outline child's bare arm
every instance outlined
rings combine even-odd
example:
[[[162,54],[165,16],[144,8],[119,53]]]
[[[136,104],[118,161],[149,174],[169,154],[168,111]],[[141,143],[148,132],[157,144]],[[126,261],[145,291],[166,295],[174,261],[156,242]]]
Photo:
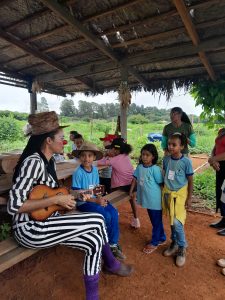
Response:
[[[136,178],[133,178],[131,184],[130,190],[129,193],[130,197],[132,197],[134,188],[135,188],[137,182]]]
[[[185,203],[188,209],[189,208],[191,207],[192,198],[193,188],[193,174],[192,176],[188,176],[188,195],[186,201],[186,203]]]

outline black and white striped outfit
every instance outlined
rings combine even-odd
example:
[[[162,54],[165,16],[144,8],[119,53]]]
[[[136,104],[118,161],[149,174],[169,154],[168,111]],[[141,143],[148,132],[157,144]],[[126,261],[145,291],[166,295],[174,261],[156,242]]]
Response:
[[[25,213],[17,213],[19,209],[27,199],[30,192],[35,185],[41,184],[46,185],[52,188],[58,187],[58,184],[54,177],[47,170],[48,161],[37,152],[24,160],[21,166],[20,173],[9,194],[8,211],[13,217],[13,229],[15,238],[20,245],[29,248],[46,248],[61,244],[80,249],[86,252],[84,264],[84,275],[96,275],[100,270],[101,254],[103,245],[108,242],[104,219],[100,214],[94,213],[76,213],[68,215],[60,215],[56,212],[50,217],[44,221],[35,221],[30,218],[29,214]]]

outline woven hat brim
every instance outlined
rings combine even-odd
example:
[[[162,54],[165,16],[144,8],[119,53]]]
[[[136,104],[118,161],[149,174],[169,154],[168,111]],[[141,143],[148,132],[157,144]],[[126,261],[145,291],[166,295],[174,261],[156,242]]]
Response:
[[[96,158],[96,160],[99,160],[103,158],[103,153],[100,151],[89,149],[91,150],[85,149],[83,150],[74,150],[72,151],[72,155],[77,158],[79,158],[79,157],[81,153],[81,152],[88,151],[93,152],[95,154]]]

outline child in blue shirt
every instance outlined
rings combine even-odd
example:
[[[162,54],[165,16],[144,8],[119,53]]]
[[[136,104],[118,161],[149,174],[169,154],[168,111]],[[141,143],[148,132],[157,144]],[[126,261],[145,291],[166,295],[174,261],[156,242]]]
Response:
[[[94,189],[99,183],[99,176],[97,167],[93,166],[93,161],[101,159],[104,155],[98,149],[95,145],[88,143],[84,143],[79,150],[72,151],[80,160],[81,164],[74,172],[72,178],[72,190],[83,190]],[[85,201],[77,199],[77,209],[83,212],[96,212],[104,216],[110,245],[112,251],[115,256],[120,259],[126,259],[120,248],[118,244],[119,236],[119,232],[118,211],[109,203],[103,197],[99,198],[94,197],[85,197]]]
[[[143,208],[147,208],[147,210],[152,226],[152,238],[150,242],[144,247],[143,252],[149,254],[156,250],[158,246],[163,244],[165,242],[166,238],[164,231],[162,220],[161,192],[161,186],[163,183],[163,178],[160,167],[156,165],[158,159],[158,155],[157,150],[154,144],[146,144],[141,150],[140,162],[135,171],[130,190],[130,196],[132,196],[135,185],[137,184],[137,203],[141,205]]]
[[[163,168],[165,176],[164,180],[163,199],[163,210],[168,211],[170,216],[171,232],[171,236],[172,244],[163,252],[164,256],[171,256],[177,253],[176,260],[176,266],[181,267],[185,264],[186,256],[186,250],[187,244],[185,236],[184,227],[186,216],[186,211],[185,207],[190,207],[193,187],[193,170],[191,160],[187,157],[183,156],[182,151],[188,142],[184,134],[178,133],[174,133],[169,137],[168,144],[168,148],[170,155],[165,157],[163,161]]]

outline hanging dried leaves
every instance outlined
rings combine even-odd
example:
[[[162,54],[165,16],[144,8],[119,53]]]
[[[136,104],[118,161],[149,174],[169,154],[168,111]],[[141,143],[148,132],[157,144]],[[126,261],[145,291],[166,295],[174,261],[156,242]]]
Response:
[[[37,80],[35,80],[34,82],[33,80],[32,87],[32,92],[35,93],[41,93],[43,89],[44,86],[43,83]]]
[[[131,103],[131,94],[130,89],[128,85],[127,81],[122,81],[118,89],[118,99],[122,106],[122,107],[127,108]]]

